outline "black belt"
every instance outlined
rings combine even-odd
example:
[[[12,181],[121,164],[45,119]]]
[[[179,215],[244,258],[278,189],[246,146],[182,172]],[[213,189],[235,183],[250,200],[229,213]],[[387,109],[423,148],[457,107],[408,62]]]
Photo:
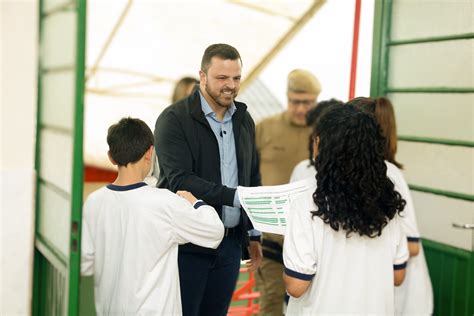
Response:
[[[235,227],[229,228],[225,227],[224,237],[232,236],[236,236],[238,232],[238,231],[237,227]]]

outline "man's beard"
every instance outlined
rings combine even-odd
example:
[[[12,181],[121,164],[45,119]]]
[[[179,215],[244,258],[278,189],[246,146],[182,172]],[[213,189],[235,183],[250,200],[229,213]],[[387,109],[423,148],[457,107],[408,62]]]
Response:
[[[205,88],[205,89],[207,93],[214,101],[218,106],[226,108],[229,108],[233,102],[237,94],[235,90],[227,89],[232,91],[232,99],[230,103],[226,104],[222,103],[219,99],[219,97],[221,94],[222,93],[216,94],[212,93],[212,92],[207,82],[206,81]]]

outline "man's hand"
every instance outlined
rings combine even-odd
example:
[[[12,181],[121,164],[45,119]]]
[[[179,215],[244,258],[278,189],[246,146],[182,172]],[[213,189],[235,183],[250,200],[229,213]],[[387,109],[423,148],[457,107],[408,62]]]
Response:
[[[249,271],[255,272],[258,268],[262,262],[263,255],[262,254],[262,250],[260,242],[256,241],[250,241],[248,249],[250,256],[250,260],[247,261],[246,266],[251,270]]]
[[[190,192],[186,191],[177,191],[177,195],[185,199],[193,205],[197,200]]]

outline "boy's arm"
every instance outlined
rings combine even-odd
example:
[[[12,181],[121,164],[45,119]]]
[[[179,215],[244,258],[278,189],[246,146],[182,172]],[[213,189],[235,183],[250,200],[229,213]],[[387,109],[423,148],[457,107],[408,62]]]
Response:
[[[81,275],[86,276],[94,275],[93,274],[95,249],[90,232],[89,226],[86,219],[83,217],[82,226],[81,249]]]
[[[171,205],[173,205],[172,216],[172,222],[174,230],[174,239],[178,244],[191,243],[203,247],[216,249],[221,242],[224,235],[224,228],[223,224],[214,208],[208,205],[201,200],[197,200],[193,195],[187,191],[183,197],[183,191],[179,191],[180,197],[170,193]]]

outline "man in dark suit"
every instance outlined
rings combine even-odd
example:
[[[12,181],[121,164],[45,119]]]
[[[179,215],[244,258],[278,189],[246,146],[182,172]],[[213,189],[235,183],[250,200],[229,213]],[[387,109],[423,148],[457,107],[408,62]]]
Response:
[[[191,244],[180,246],[178,260],[180,276],[181,298],[184,315],[226,315],[239,273],[240,259],[250,259],[248,264],[251,270],[256,270],[261,263],[262,257],[259,232],[254,230],[248,218],[241,209],[236,186],[261,186],[258,159],[255,144],[255,126],[245,104],[235,101],[240,86],[242,62],[238,51],[232,46],[225,44],[213,44],[205,50],[201,64],[199,88],[187,98],[179,101],[165,109],[157,120],[155,128],[155,146],[160,168],[159,187],[175,191],[185,189],[216,208],[225,226],[225,236],[217,250],[204,248]]]

